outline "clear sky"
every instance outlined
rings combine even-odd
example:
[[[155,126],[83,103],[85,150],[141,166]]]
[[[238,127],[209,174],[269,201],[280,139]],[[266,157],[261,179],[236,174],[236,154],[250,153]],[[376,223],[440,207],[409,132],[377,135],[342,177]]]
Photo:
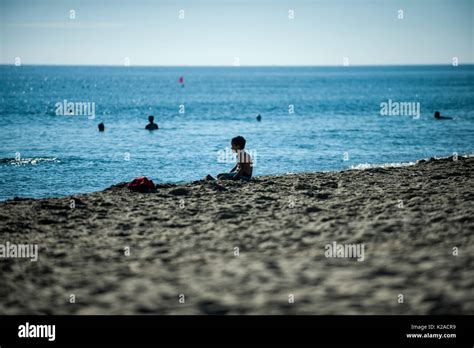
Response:
[[[241,65],[342,65],[344,57],[348,57],[350,65],[409,64],[450,64],[453,57],[458,57],[459,64],[474,63],[474,0],[154,0],[0,0],[1,64],[13,64],[16,57],[21,57],[21,64],[112,65],[123,65],[127,56],[131,65],[166,65],[179,66],[188,65],[233,65],[237,56]],[[70,10],[75,10],[75,19],[70,19]],[[294,19],[289,19],[289,10],[294,10]],[[184,10],[184,19],[179,18],[180,10]],[[399,19],[399,10],[403,10],[403,19]]]

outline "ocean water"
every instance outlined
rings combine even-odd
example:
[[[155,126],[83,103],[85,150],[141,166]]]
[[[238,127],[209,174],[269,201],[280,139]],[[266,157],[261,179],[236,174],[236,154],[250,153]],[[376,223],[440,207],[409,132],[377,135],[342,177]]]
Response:
[[[474,154],[474,66],[455,66],[373,67],[184,67],[92,67],[0,66],[0,200],[17,197],[48,197],[96,191],[144,174],[158,183],[188,182],[229,170],[234,165],[227,154],[232,136],[241,135],[247,139],[247,148],[256,158],[254,175],[337,170],[390,163],[405,163],[434,156]],[[94,102],[95,115],[57,115],[56,102]],[[420,106],[420,118],[413,111],[407,115],[381,115],[381,104],[390,100],[394,103],[408,102]],[[154,115],[160,129],[152,133],[144,129],[149,114]],[[455,119],[445,121],[434,120],[432,113],[436,110]],[[99,133],[96,126],[102,121],[105,125],[105,133]],[[257,123],[255,115],[261,113],[262,121]],[[178,81],[184,76],[184,88]]]

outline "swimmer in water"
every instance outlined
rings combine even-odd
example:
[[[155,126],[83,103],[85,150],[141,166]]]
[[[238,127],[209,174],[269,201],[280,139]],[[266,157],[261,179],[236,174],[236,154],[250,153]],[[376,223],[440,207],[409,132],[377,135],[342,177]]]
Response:
[[[145,128],[148,130],[155,130],[159,129],[158,125],[155,123],[154,122],[154,116],[149,115],[151,116],[148,117],[149,123]]]
[[[100,123],[98,126],[99,133],[100,132],[104,132],[105,128],[104,123]]]
[[[448,120],[452,120],[453,118],[451,117],[441,116],[439,111],[436,111],[434,114],[434,118],[438,120],[443,120],[441,119]]]

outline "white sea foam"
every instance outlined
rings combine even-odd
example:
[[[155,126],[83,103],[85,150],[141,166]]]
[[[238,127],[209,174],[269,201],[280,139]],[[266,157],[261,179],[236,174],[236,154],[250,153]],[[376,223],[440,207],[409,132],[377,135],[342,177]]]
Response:
[[[434,157],[416,161],[414,163],[413,161],[407,162],[397,162],[378,164],[361,163],[361,164],[352,165],[349,169],[354,170],[363,170],[375,168],[387,168],[404,167],[411,166],[415,165],[421,161],[428,161],[431,159],[439,160],[452,158],[452,156],[439,157],[435,156]],[[470,157],[474,157],[474,154],[462,154],[464,155],[459,155],[459,157],[469,158]]]
[[[404,162],[406,163],[400,162],[394,162],[394,163],[374,164],[365,163],[354,165],[351,166],[350,169],[355,170],[364,170],[374,168],[385,168],[402,167],[411,166],[416,164],[416,162]]]
[[[40,163],[47,162],[59,163],[60,161],[58,158],[54,157],[46,158],[38,157],[36,158],[6,158],[0,159],[0,164],[4,164],[20,166],[29,165],[36,165]]]

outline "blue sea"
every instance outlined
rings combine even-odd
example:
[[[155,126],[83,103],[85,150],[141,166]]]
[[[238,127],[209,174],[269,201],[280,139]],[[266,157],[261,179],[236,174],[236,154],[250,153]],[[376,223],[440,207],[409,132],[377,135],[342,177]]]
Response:
[[[247,139],[247,148],[255,158],[254,175],[340,170],[375,165],[409,163],[421,159],[474,153],[474,66],[334,67],[82,67],[50,66],[5,66],[0,66],[1,86],[0,123],[0,200],[16,197],[47,197],[92,192],[144,175],[159,183],[175,183],[188,182],[229,170],[233,167],[228,154],[231,138],[240,134]],[[413,113],[381,115],[381,104],[390,102],[392,106],[398,103],[412,103],[420,108],[419,117]],[[94,113],[59,114],[57,104],[66,102],[94,104]],[[160,129],[153,132],[144,129],[149,115],[153,115]],[[437,109],[443,115],[452,116],[453,120],[435,120],[432,115]],[[105,133],[98,132],[97,125],[102,121],[105,125]],[[256,120],[256,114],[262,114],[261,123]],[[184,78],[184,87],[178,80]]]

